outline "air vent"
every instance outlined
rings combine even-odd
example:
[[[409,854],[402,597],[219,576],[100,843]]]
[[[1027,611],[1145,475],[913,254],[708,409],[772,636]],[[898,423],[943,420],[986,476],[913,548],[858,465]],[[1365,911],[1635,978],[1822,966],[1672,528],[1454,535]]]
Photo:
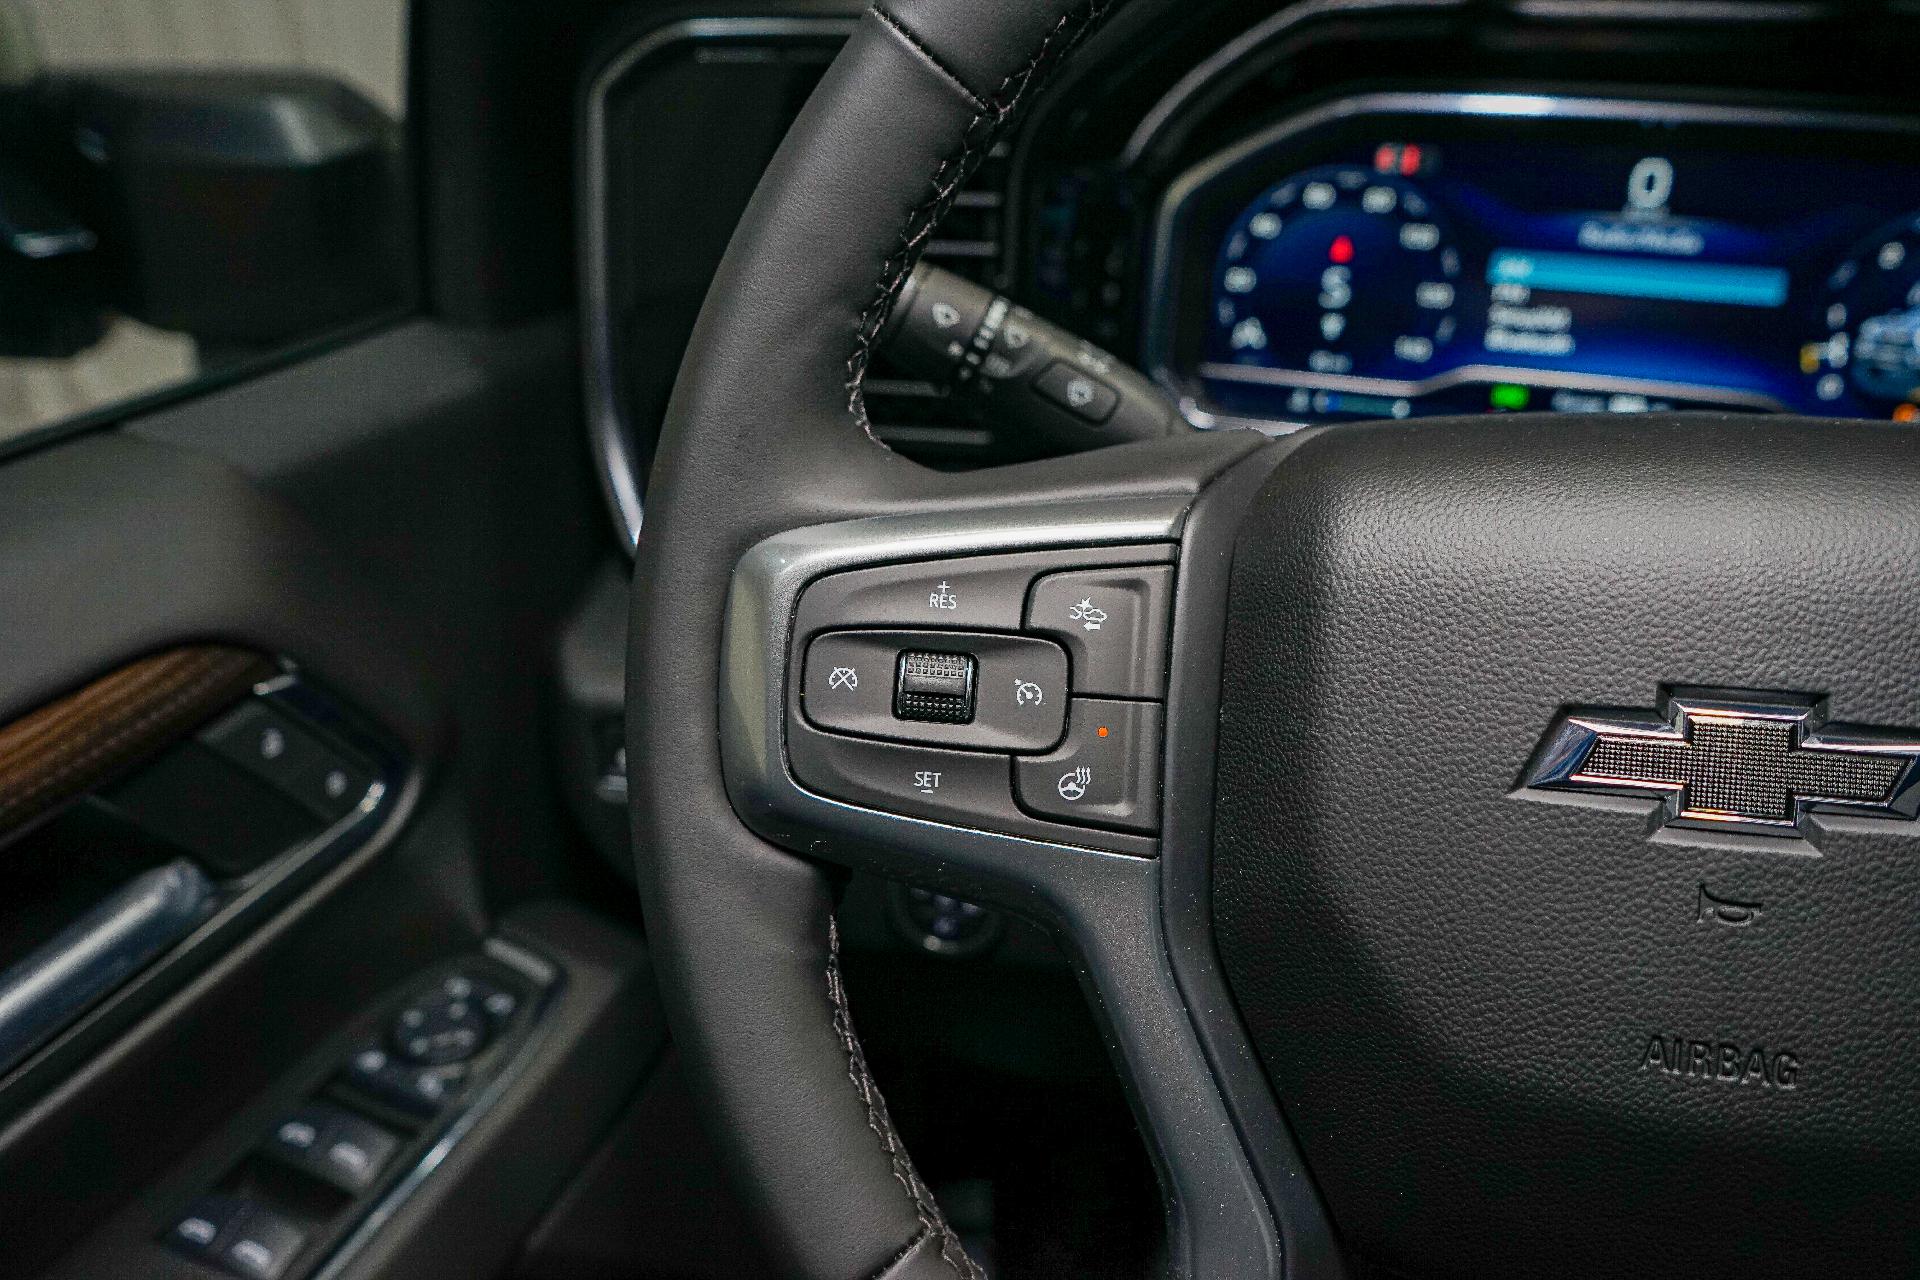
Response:
[[[961,189],[924,250],[923,258],[996,290],[1003,286],[1003,228],[1005,219],[1011,143],[1004,138],[995,144],[976,172]]]
[[[1007,191],[1012,143],[1004,138],[997,143],[956,197],[923,252],[924,259],[997,291],[1005,287],[1004,229],[1008,212]],[[869,415],[880,438],[926,461],[977,462],[994,441],[991,432],[958,420],[947,406],[944,389],[925,382],[900,376],[880,359],[864,384]]]

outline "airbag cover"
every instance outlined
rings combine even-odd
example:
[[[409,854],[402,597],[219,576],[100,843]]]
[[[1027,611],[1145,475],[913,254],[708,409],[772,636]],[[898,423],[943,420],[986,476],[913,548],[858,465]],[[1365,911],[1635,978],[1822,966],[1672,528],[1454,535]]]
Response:
[[[1709,1274],[1912,1273],[1920,1264],[1919,839],[1910,820],[1811,815],[1788,837],[1705,832],[1662,825],[1658,801],[1539,794],[1520,784],[1556,717],[1574,706],[1653,710],[1673,687],[1792,692],[1821,700],[1831,721],[1920,729],[1920,435],[1890,425],[1699,416],[1628,419],[1518,416],[1339,428],[1304,443],[1276,472],[1242,529],[1231,574],[1212,906],[1228,981],[1345,1242],[1364,1258],[1410,1274]]]

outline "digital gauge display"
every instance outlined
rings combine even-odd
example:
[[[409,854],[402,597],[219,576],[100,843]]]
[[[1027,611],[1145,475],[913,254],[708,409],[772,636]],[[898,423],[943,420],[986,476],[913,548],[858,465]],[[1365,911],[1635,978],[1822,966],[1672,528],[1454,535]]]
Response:
[[[1262,135],[1201,165],[1176,184],[1162,213],[1148,359],[1195,421],[1297,422],[1521,410],[1580,412],[1713,409],[1912,419],[1920,416],[1920,170],[1916,134],[1894,121],[1559,99],[1384,95],[1341,103]]]

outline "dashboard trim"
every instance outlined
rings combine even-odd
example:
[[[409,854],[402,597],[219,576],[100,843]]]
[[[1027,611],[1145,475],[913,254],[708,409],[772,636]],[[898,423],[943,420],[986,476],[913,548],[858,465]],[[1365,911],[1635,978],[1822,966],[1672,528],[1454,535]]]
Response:
[[[645,61],[679,44],[848,38],[859,24],[854,16],[815,16],[694,18],[676,21],[645,31],[596,71],[585,92],[580,135],[580,278],[584,316],[584,388],[587,423],[603,491],[627,555],[633,555],[644,519],[644,500],[639,477],[644,457],[630,421],[621,408],[615,382],[609,261],[612,231],[608,223],[607,105],[612,89]]]
[[[1335,16],[1405,12],[1457,11],[1467,8],[1466,0],[1307,0],[1276,13],[1234,37],[1186,73],[1151,106],[1128,137],[1117,162],[1123,170],[1137,165],[1175,117],[1187,108],[1188,104],[1232,69],[1262,47],[1315,20]]]
[[[1218,176],[1252,157],[1312,131],[1371,115],[1659,122],[1743,128],[1807,128],[1861,133],[1920,134],[1920,119],[1872,113],[1667,100],[1505,92],[1385,91],[1336,97],[1261,129],[1181,172],[1167,188],[1155,211],[1144,310],[1143,363],[1150,377],[1179,402],[1184,418],[1202,430],[1228,421],[1197,401],[1173,368],[1173,324],[1167,303],[1173,286],[1177,235],[1183,210],[1198,191]],[[1751,402],[1757,408],[1778,408],[1770,397],[1697,385],[1581,374],[1578,387],[1655,395],[1722,395]],[[1256,419],[1236,414],[1234,425],[1256,423],[1269,432],[1286,432],[1310,424],[1286,419]],[[1372,379],[1352,379],[1355,389],[1414,394],[1396,389],[1426,386]],[[1289,385],[1311,385],[1326,378],[1301,371],[1285,371]],[[1533,381],[1549,385],[1552,378],[1532,369],[1522,372]]]
[[[1389,396],[1413,397],[1459,385],[1506,379],[1526,381],[1534,385],[1574,390],[1670,396],[1695,399],[1705,398],[1764,411],[1783,411],[1785,406],[1772,397],[1744,390],[1700,384],[1637,379],[1601,374],[1565,374],[1558,371],[1508,367],[1484,363],[1462,365],[1425,379],[1409,381],[1203,362],[1200,367],[1207,377],[1255,384],[1276,383],[1284,385]]]

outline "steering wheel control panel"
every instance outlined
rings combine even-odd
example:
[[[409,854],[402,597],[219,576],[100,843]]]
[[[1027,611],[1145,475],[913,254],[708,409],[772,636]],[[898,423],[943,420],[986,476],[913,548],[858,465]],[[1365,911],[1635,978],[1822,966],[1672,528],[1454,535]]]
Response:
[[[1174,569],[1172,545],[1158,543],[918,561],[833,572],[808,584],[799,600],[790,656],[786,724],[788,758],[796,780],[821,795],[897,814],[994,831],[1134,853],[1152,853],[1159,820],[1158,786]]]

